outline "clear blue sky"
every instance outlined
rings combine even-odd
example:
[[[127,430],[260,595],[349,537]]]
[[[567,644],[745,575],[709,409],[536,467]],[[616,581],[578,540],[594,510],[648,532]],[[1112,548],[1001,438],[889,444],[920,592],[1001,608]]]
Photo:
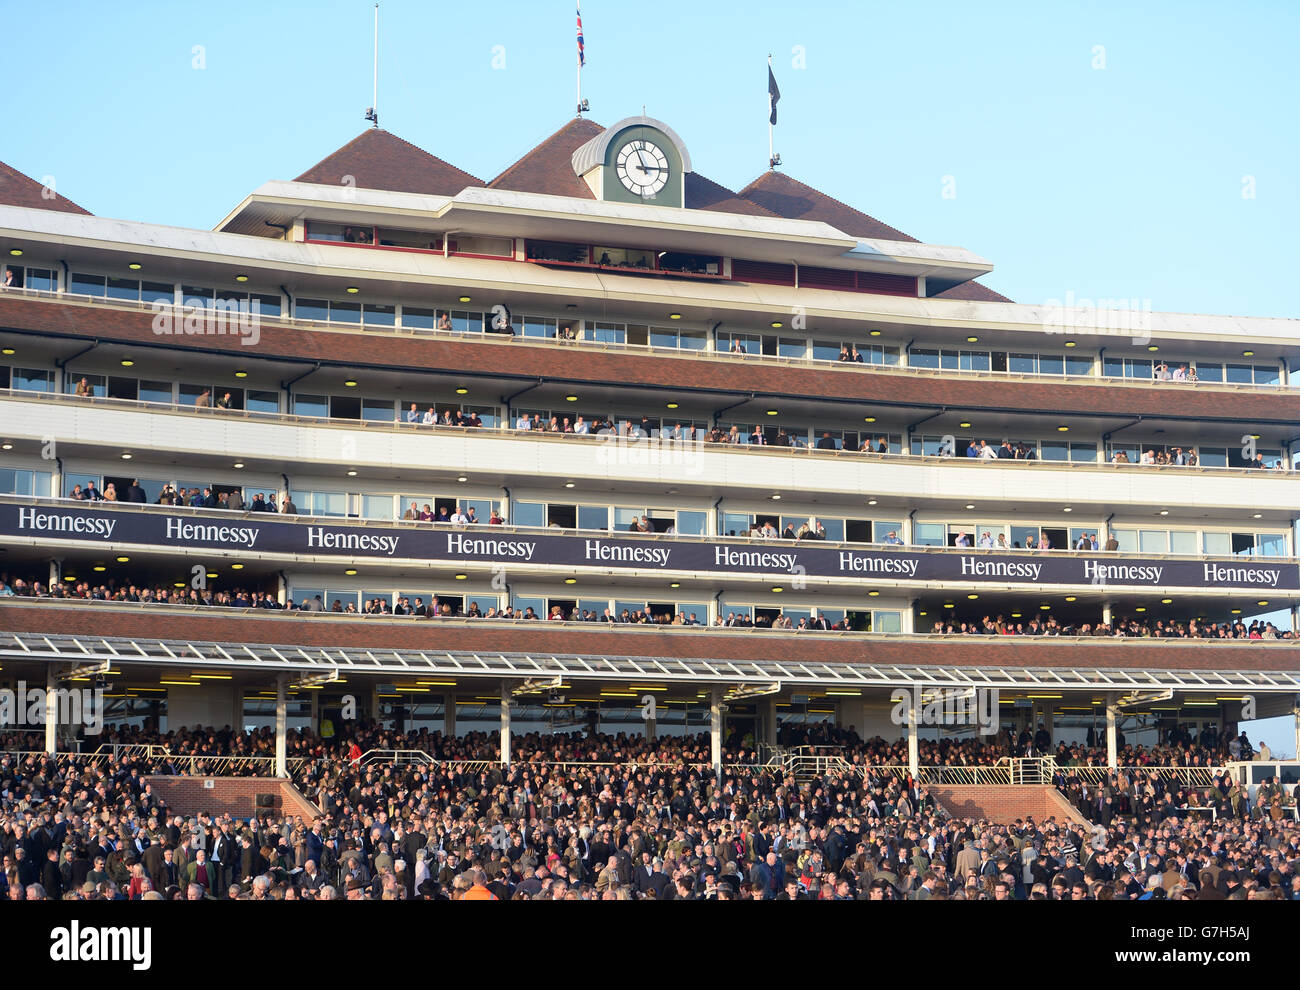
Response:
[[[650,5],[586,0],[583,12],[588,59],[583,85],[595,120],[607,124],[645,109],[681,134],[700,173],[737,190],[761,173],[767,162],[766,55],[771,52],[782,96],[776,142],[787,173],[924,241],[965,246],[997,265],[987,284],[1023,303],[1075,297],[1148,299],[1153,310],[1296,317],[1291,270],[1300,258],[1300,129],[1297,118],[1300,5],[1291,0],[1233,3],[1034,2],[897,4],[854,0],[764,0],[719,4],[669,0]],[[60,192],[99,215],[209,229],[262,181],[296,176],[362,131],[371,99],[373,6],[364,0],[186,3],[49,2],[5,19],[0,41],[7,100],[0,159],[37,179],[53,175]],[[384,128],[488,181],[573,116],[575,94],[575,4],[569,0],[497,0],[493,3],[383,0],[379,110]],[[1287,720],[1269,733],[1274,750],[1293,750]],[[957,195],[942,197],[947,176]]]
[[[989,284],[1021,302],[1076,296],[1150,299],[1154,310],[1297,316],[1288,269],[1298,258],[1300,133],[1295,116],[1300,5],[1291,0],[1232,4],[1099,2],[895,4],[825,0],[712,4],[671,0],[652,5],[587,0],[583,10],[589,62],[583,79],[593,118],[605,124],[646,109],[681,133],[701,174],[738,189],[767,165],[765,56],[771,51],[783,96],[776,142],[787,172],[925,241],[965,246],[996,263]],[[371,96],[371,5],[363,0],[116,4],[50,1],[24,15],[7,17],[0,38],[7,104],[0,159],[33,176],[55,175],[60,191],[97,214],[207,228],[264,180],[292,178],[361,131]],[[569,0],[498,0],[492,4],[386,0],[381,7],[380,111],[383,127],[487,180],[571,117],[575,101],[574,3]],[[194,45],[203,45],[206,69],[192,69]],[[945,175],[955,179],[956,198],[940,196]],[[1254,176],[1255,199],[1242,199],[1244,176]],[[791,66],[794,46],[803,46],[806,68]],[[494,46],[504,49],[504,68],[493,68]]]

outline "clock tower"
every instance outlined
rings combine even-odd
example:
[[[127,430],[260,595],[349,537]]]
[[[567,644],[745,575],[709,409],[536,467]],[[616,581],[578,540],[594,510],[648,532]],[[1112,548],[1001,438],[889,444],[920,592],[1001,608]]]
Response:
[[[685,201],[685,174],[692,170],[689,154],[681,140],[665,123],[641,115],[619,121],[573,152],[572,162],[575,173],[585,181],[597,199],[602,201],[632,203],[682,208]]]

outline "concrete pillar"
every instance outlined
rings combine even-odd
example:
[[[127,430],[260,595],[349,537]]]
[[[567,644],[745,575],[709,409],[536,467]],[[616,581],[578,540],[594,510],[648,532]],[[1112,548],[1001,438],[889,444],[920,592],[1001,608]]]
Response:
[[[777,744],[777,697],[773,695],[762,699],[759,708],[761,723],[761,733],[760,740],[767,748],[775,748]]]
[[[1118,763],[1117,723],[1118,711],[1117,700],[1115,694],[1109,694],[1106,700],[1106,729],[1107,763],[1108,768],[1115,769]]]
[[[58,682],[53,664],[47,666],[45,706],[45,740],[44,751],[51,755],[57,753],[58,708],[57,699]]]
[[[916,601],[912,600],[907,607],[901,610],[900,617],[900,630],[901,634],[909,635],[916,633],[915,611]]]
[[[1294,725],[1294,747],[1292,755],[1294,759],[1300,759],[1300,693],[1295,698],[1293,713]]]
[[[444,722],[443,735],[446,737],[454,737],[456,733],[456,695],[453,693],[445,694],[443,699],[444,705]]]
[[[275,734],[275,773],[277,777],[287,777],[287,710],[286,675],[277,675],[276,688]]]
[[[1103,602],[1102,607],[1102,622],[1108,626],[1112,621],[1112,607],[1110,601],[1108,600]]]
[[[500,737],[500,760],[508,769],[511,761],[511,697],[509,685],[504,681],[501,686]]]
[[[277,578],[276,593],[278,602],[282,607],[287,603],[288,597],[288,583],[284,575],[280,574]]]
[[[47,587],[52,588],[58,585],[61,581],[61,567],[62,561],[58,559],[52,559],[49,565],[48,578]]]
[[[1052,745],[1056,743],[1054,728],[1054,723],[1056,706],[1054,704],[1044,705],[1044,719],[1045,727]]]
[[[647,741],[655,741],[657,737],[657,721],[653,719],[646,719],[644,722],[644,736]]]
[[[723,754],[722,750],[723,740],[722,686],[714,685],[711,690],[710,701],[710,727],[711,761],[716,775],[721,776]]]
[[[919,775],[919,722],[921,713],[918,704],[918,691],[909,692],[908,747],[908,764],[910,773],[914,779]]]

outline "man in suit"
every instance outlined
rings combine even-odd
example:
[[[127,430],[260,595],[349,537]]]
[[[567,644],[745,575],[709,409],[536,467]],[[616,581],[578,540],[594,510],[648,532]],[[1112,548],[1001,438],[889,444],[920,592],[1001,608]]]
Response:
[[[154,884],[156,889],[161,889],[164,885],[160,881],[164,859],[164,851],[160,840],[156,837],[149,837],[150,844],[142,851],[140,859]]]
[[[196,884],[202,887],[205,897],[210,896],[213,890],[217,872],[213,864],[208,861],[206,851],[200,848],[195,853],[193,860],[187,864],[183,873],[187,887],[192,884]],[[214,889],[222,889],[218,887]]]

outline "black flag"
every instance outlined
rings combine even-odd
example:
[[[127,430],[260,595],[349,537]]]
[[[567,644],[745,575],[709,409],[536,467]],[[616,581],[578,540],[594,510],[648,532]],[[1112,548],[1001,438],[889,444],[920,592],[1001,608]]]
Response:
[[[769,65],[769,80],[768,85],[771,111],[770,118],[770,123],[774,125],[777,123],[777,104],[780,98],[780,92],[778,87],[770,64]]]

